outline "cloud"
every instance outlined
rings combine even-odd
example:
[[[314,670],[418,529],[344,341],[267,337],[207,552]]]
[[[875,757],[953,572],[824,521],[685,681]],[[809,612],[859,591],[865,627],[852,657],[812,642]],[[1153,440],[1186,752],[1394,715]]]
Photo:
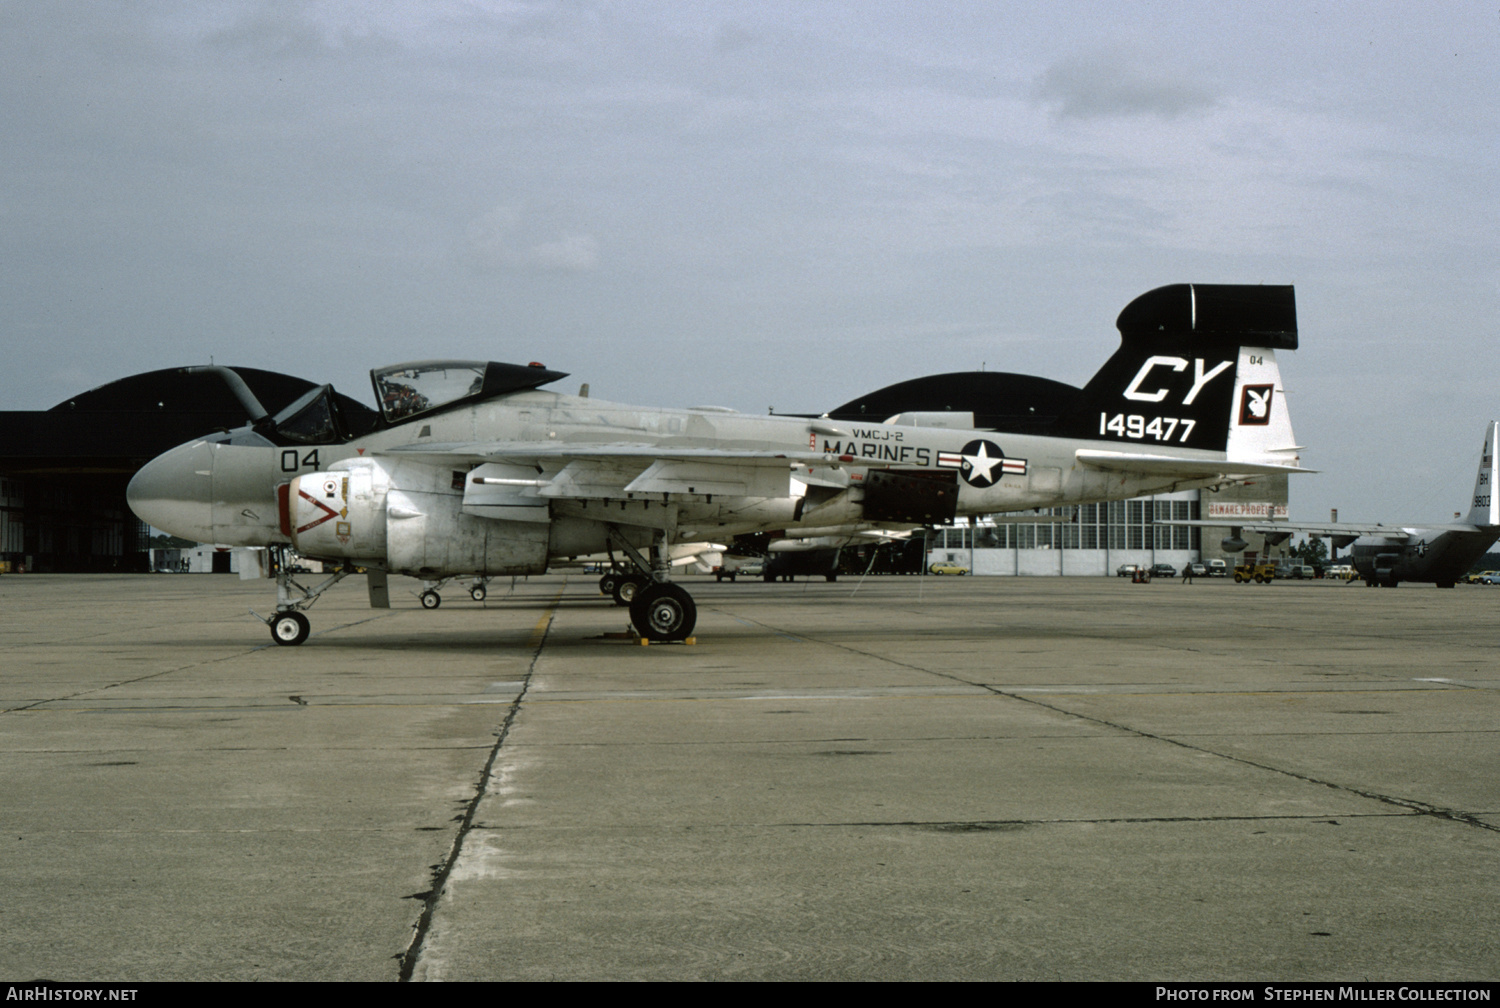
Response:
[[[1147,116],[1170,119],[1211,108],[1217,104],[1217,96],[1205,85],[1140,65],[1139,61],[1113,54],[1093,54],[1057,61],[1041,75],[1034,90],[1034,98],[1040,104],[1051,108],[1055,117],[1085,119]]]

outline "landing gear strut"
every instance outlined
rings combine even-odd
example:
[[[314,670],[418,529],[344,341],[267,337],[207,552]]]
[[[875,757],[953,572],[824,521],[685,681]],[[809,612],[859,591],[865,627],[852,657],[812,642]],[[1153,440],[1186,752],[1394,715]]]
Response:
[[[273,641],[279,646],[296,646],[302,644],[310,635],[310,623],[303,611],[309,607],[327,590],[354,571],[350,566],[341,568],[315,587],[310,589],[298,583],[287,568],[285,546],[274,546],[270,548],[277,586],[277,599],[276,612],[269,618],[250,612],[269,627]]]

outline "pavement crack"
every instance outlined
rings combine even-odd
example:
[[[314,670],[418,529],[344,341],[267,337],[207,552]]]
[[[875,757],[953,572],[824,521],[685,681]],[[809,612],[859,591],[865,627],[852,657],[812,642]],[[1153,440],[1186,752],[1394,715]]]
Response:
[[[472,795],[465,804],[454,839],[447,857],[434,867],[433,884],[428,891],[408,898],[422,898],[422,908],[410,944],[400,958],[399,982],[410,982],[420,959],[438,907],[454,868],[462,854],[465,841],[473,828],[479,807],[491,781],[495,764],[508,737],[517,715],[527,695],[561,599],[561,590],[533,631],[530,642],[532,654],[515,699],[509,704]]]

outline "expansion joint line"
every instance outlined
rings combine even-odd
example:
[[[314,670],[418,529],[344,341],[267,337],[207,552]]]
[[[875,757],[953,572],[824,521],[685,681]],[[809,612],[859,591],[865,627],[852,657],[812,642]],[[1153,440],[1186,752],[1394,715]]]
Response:
[[[467,803],[448,855],[434,872],[432,887],[421,896],[423,903],[411,943],[402,955],[398,982],[411,982],[438,905],[452,872],[462,852],[464,843],[473,825],[482,799],[491,781],[495,764],[529,690],[530,684],[538,664],[562,594],[561,589],[533,631],[529,643],[532,653],[517,696],[508,707],[476,785],[474,793]]]
[[[1411,813],[1430,816],[1500,833],[1500,826],[1490,824],[1475,814],[1335,783],[1234,755],[1158,735],[1044,702],[1034,697],[1017,694],[984,683],[971,681],[950,673],[925,668],[872,653],[841,643],[810,638],[803,638],[842,650],[981,689],[996,695],[1038,706],[1051,711],[1145,738],[1235,762],[1261,770],[1366,798],[1403,809]],[[763,623],[769,629],[776,629]]]
[[[1137,729],[1100,718],[1082,714],[1028,696],[1024,696],[981,684],[974,684],[1002,696],[1028,703],[1071,717],[1078,718],[1144,738],[1173,745],[1195,752],[1216,757],[1311,784],[1322,786],[1404,809],[1412,813],[1439,818],[1500,833],[1500,827],[1489,824],[1473,814],[1413,800],[1348,786],[1274,766]]]

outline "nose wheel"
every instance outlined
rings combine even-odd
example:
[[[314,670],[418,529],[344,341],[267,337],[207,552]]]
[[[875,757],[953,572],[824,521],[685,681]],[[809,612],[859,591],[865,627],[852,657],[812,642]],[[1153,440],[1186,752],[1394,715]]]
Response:
[[[270,631],[275,644],[283,646],[294,646],[302,644],[308,637],[310,632],[310,621],[301,611],[292,610],[278,614],[270,621]]]

